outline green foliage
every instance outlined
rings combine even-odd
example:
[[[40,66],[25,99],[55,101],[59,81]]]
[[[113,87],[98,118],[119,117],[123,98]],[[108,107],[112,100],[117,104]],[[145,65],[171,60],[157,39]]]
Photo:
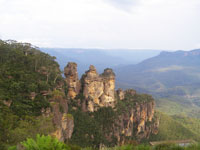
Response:
[[[81,150],[81,147],[76,145],[71,145],[70,143],[69,148],[70,146],[70,150]]]
[[[73,115],[68,113],[69,114],[64,114],[63,117],[68,118],[73,120],[74,119]]]
[[[50,106],[49,101],[49,96],[44,96],[43,93],[53,90],[57,85],[60,80],[62,80],[61,74],[58,63],[55,61],[55,57],[52,57],[47,54],[41,52],[35,47],[30,44],[26,43],[18,43],[15,41],[0,41],[0,149],[4,150],[9,146],[26,139],[28,137],[34,137],[38,133],[43,134],[47,134],[53,130],[51,118],[37,117],[41,115],[41,110]],[[10,102],[12,103],[9,107],[3,103]]]
[[[186,98],[180,97],[170,96],[172,97],[164,98],[160,98],[156,99],[156,109],[160,111],[169,115],[185,115],[189,117],[198,118],[200,117],[199,114],[200,108],[194,105],[193,106],[193,101],[190,100]]]
[[[11,146],[7,149],[10,150],[17,150],[17,146]]]
[[[81,148],[81,150],[95,150],[91,147],[84,147],[86,148]]]
[[[50,90],[56,86],[56,80],[61,74],[60,69],[59,71],[59,66],[55,60],[55,57],[52,57],[47,54],[40,52],[39,50],[27,43],[18,43],[15,41],[0,41],[0,96],[0,100],[12,100],[12,104],[10,108],[14,114],[18,116],[33,115],[40,115],[40,109],[48,107],[48,103],[42,95],[41,92]],[[35,92],[37,96],[35,102],[31,98],[31,92]]]
[[[106,147],[102,149],[104,150],[198,150],[200,149],[200,145],[198,144],[194,144],[184,147],[177,145],[169,143],[165,143],[167,144],[162,144],[154,146],[144,145],[125,145],[113,147]],[[85,150],[85,149],[87,150],[87,148],[86,148],[82,149]],[[88,148],[89,150],[93,150],[89,148]]]
[[[113,139],[110,141],[106,140],[106,139],[105,135],[111,131],[112,130],[112,126],[114,122],[116,115],[116,114],[112,108],[110,107],[102,107],[104,108],[100,108],[95,112],[84,112],[84,113],[80,110],[79,109],[75,110],[71,109],[69,110],[72,115],[73,115],[75,127],[74,126],[74,130],[71,141],[70,139],[69,141],[70,143],[82,146],[82,147],[86,147],[88,146],[98,148],[101,143],[107,145],[111,145],[111,144],[115,145],[116,143],[115,139]]]
[[[57,139],[50,137],[52,136],[43,136],[45,135],[40,136],[39,133],[36,138],[36,140],[32,139],[33,138],[28,138],[26,141],[22,142],[22,144],[25,148],[27,150],[70,150],[70,147],[61,142],[60,143]]]
[[[0,149],[5,150],[9,142],[8,139],[9,139],[11,135],[10,136],[10,131],[17,126],[17,122],[18,118],[17,116],[12,114],[11,110],[6,106],[5,107],[2,103],[1,105],[1,100],[0,103]]]
[[[154,101],[153,97],[151,95],[145,94],[141,94],[135,93],[137,94],[126,93],[125,96],[124,100],[118,100],[116,106],[117,112],[118,114],[123,113],[129,111],[130,108],[134,108],[136,105],[136,103],[141,103]]]
[[[98,111],[94,112],[94,115],[95,121],[99,123],[101,127],[101,131],[102,133],[106,133],[107,131],[107,133],[112,130],[112,124],[114,124],[114,122],[117,116],[116,115],[116,111],[115,113],[111,107],[101,107],[103,108],[99,108]]]
[[[152,141],[156,141],[171,140],[179,140],[192,139],[198,141],[200,140],[200,135],[192,131],[186,127],[181,123],[179,121],[175,120],[171,117],[164,114],[160,112],[156,112],[156,114],[155,114],[159,119],[160,120],[159,131],[157,135],[151,135],[150,139],[148,140]]]
[[[186,117],[188,116],[182,115],[175,115],[173,116],[172,117],[172,118],[180,123],[186,128],[190,130],[192,132],[198,135],[200,135],[200,130],[199,132],[200,126],[200,119],[198,118]]]
[[[28,137],[31,138],[35,137],[35,136],[37,133],[46,135],[54,131],[54,127],[52,123],[52,118],[50,117],[43,117],[43,116],[35,118],[36,117],[29,117],[31,116],[27,117],[23,120],[21,120],[18,122],[18,126],[10,131],[10,135],[11,135],[9,139],[10,139],[10,143],[15,144],[24,140]]]
[[[192,144],[194,145],[189,145],[189,146],[184,149],[186,150],[199,150],[200,148],[200,144]]]
[[[155,145],[157,146],[143,145],[144,144],[138,145],[130,145],[132,144],[119,146],[111,147],[103,147],[102,150],[199,150],[200,148],[200,144],[191,144],[185,147],[174,144],[168,143],[164,143],[166,144]],[[76,145],[65,145],[63,146],[67,148],[67,150],[96,150],[96,148],[88,147],[82,148]],[[37,145],[35,141],[36,140],[31,139],[31,141],[29,143],[30,147],[33,147],[33,145]],[[10,146],[8,150],[17,150],[15,145],[11,147]],[[41,145],[44,143],[47,143],[46,145],[48,145],[48,143],[49,140],[47,140],[44,142],[44,140],[40,140]],[[51,150],[51,145],[47,147],[44,148],[48,148],[44,150],[50,150]],[[40,150],[43,150],[43,149],[42,145],[40,148]],[[57,150],[58,149],[54,149],[52,150]],[[26,143],[28,141],[27,139]],[[28,150],[30,149],[25,149]]]
[[[74,127],[74,131],[71,139],[69,142],[73,144],[79,145],[83,147],[92,146],[92,147],[97,146],[104,140],[102,133],[100,132],[100,128],[99,124],[95,121],[94,117],[91,117],[89,113],[83,113],[82,111],[78,110],[76,111],[70,112],[73,114],[74,118],[74,122],[75,126]]]
[[[3,150],[7,148],[7,146],[16,144],[26,139],[27,137],[32,138],[38,133],[47,135],[55,130],[53,125],[51,117],[42,117],[44,116],[36,117],[27,116],[23,119],[19,119],[19,117],[12,115],[12,113],[5,114],[5,108],[4,110],[4,116],[0,116],[0,126],[1,124],[0,133],[0,148]]]
[[[115,108],[114,109],[110,107],[100,107],[96,110],[98,111],[90,112],[82,112],[80,103],[83,102],[84,104],[84,97],[80,94],[73,100],[69,100],[69,112],[73,115],[74,119],[75,126],[72,138],[70,141],[71,143],[79,145],[83,147],[88,147],[86,146],[95,147],[99,147],[100,144],[103,144],[107,146],[113,146],[117,144],[117,140],[116,137],[108,135],[109,133],[113,133],[113,126],[117,126],[116,123],[119,118],[118,117],[124,113],[128,113],[126,112],[130,109],[135,107],[137,102],[138,103],[150,102],[154,100],[153,99],[150,95],[144,94],[129,94],[129,93],[125,95],[125,99],[123,101],[119,100],[118,100]],[[109,138],[106,138],[110,136],[110,140],[106,140]]]
[[[159,99],[157,102],[157,108],[161,111],[171,115],[181,114],[183,113],[191,117],[196,117],[200,118],[200,99],[199,101],[200,95],[200,73],[199,66],[200,62],[199,55],[193,55],[193,53],[199,53],[200,49],[192,51],[186,53],[189,55],[184,56],[185,51],[169,52],[165,52],[155,57],[146,60],[136,65],[124,66],[120,68],[116,69],[118,81],[118,87],[125,88],[123,89],[129,88],[133,88],[140,92],[148,93]]]
[[[162,144],[155,146],[155,148],[153,149],[158,150],[184,150],[184,147],[183,147],[176,145],[172,144],[168,143],[170,144],[167,143],[166,144]]]
[[[66,95],[64,93],[58,90],[53,90],[51,94],[51,96],[55,99],[59,99],[64,97]]]

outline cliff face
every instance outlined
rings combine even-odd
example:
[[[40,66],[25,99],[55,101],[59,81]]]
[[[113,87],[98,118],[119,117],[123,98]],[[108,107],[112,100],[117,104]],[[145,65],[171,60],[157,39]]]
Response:
[[[139,141],[142,139],[147,138],[152,134],[157,134],[158,130],[159,122],[154,116],[154,112],[155,102],[151,96],[137,94],[135,90],[128,90],[124,91],[120,89],[115,92],[115,75],[111,69],[105,69],[102,74],[98,74],[94,66],[91,65],[88,71],[82,76],[80,81],[78,80],[77,69],[77,65],[74,63],[69,63],[65,69],[65,74],[66,78],[65,80],[69,88],[68,92],[68,96],[75,102],[76,100],[77,106],[72,108],[75,110],[78,109],[79,106],[83,112],[98,112],[100,107],[112,107],[114,111],[117,116],[113,121],[115,122],[110,125],[112,129],[104,135],[107,140],[111,142],[113,137],[117,138],[118,143],[124,143],[128,137],[134,137]],[[82,99],[75,97],[81,94],[84,95]]]
[[[92,112],[97,109],[95,106],[106,107],[110,106],[113,107],[114,105],[115,100],[114,96],[115,80],[115,76],[112,70],[113,69],[105,69],[103,73],[99,75],[96,70],[94,66],[91,65],[88,71],[83,75],[81,80],[82,86],[83,95],[87,101],[88,105],[88,111],[90,111]]]
[[[58,101],[56,102],[52,102],[51,104],[53,116],[53,120],[52,120],[54,124],[56,129],[54,133],[51,134],[61,141],[64,141],[70,139],[72,135],[74,127],[74,122],[73,118],[70,114],[66,114],[68,113],[68,105],[66,99],[60,98],[56,100]]]
[[[109,106],[114,107],[115,99],[114,95],[115,93],[115,75],[112,70],[113,69],[105,69],[103,73],[102,74],[98,74],[95,67],[91,65],[88,71],[87,70],[83,76],[82,76],[81,80],[78,79],[77,66],[75,63],[70,62],[65,68],[65,75],[66,79],[65,80],[68,87],[68,94],[67,94],[69,98],[73,99],[81,92],[85,98],[84,106],[83,106],[86,110],[87,111],[94,112],[99,107],[107,107]]]
[[[67,90],[65,90],[65,84],[62,82],[51,92],[51,109],[43,110],[43,115],[53,116],[53,120],[56,130],[52,134],[61,141],[71,140],[79,141],[84,141],[85,137],[90,138],[91,143],[101,143],[106,144],[110,143],[114,144],[127,142],[127,140],[134,139],[138,141],[149,138],[150,134],[157,134],[158,130],[159,122],[154,116],[154,112],[155,102],[151,96],[143,94],[137,94],[135,90],[130,89],[125,91],[121,89],[115,90],[115,75],[112,69],[105,69],[102,74],[98,74],[94,66],[90,66],[88,72],[87,70],[80,80],[78,79],[77,66],[75,63],[70,62],[65,68],[65,82],[67,86]],[[98,139],[106,139],[107,143],[103,140]],[[74,129],[76,132],[73,134]],[[81,120],[83,116],[85,118]],[[77,140],[77,136],[80,136]]]
[[[126,140],[127,137],[133,137],[131,136],[137,137],[135,138],[139,140],[144,139],[148,139],[151,133],[152,134],[156,134],[158,133],[158,129],[159,123],[158,119],[154,118],[154,108],[155,104],[153,100],[152,102],[145,102],[140,104],[136,104],[136,106],[128,109],[130,110],[120,115],[117,121],[118,126],[116,128],[114,134],[117,138],[118,142],[122,143],[123,144]]]
[[[74,128],[74,119],[72,115],[70,114],[68,114],[69,109],[68,106],[68,99],[66,94],[65,96],[64,87],[64,82],[59,82],[55,88],[51,93],[51,98],[49,99],[50,103],[50,108],[46,109],[47,110],[43,109],[42,112],[43,116],[47,117],[51,117],[55,128],[55,131],[52,133],[51,134],[61,141],[65,141],[71,138]]]
[[[77,65],[76,63],[70,62],[69,62],[67,66],[64,69],[64,73],[66,78],[65,79],[66,83],[68,87],[68,95],[66,95],[70,98],[74,99],[77,95],[78,93],[79,95],[80,87],[80,82],[78,78]]]

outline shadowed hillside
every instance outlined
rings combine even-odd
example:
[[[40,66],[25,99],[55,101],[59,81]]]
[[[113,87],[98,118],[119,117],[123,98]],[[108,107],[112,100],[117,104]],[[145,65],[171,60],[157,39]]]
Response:
[[[146,60],[136,65],[131,65],[118,68],[115,69],[117,76],[117,86],[124,88],[134,88],[141,92],[146,92],[152,94],[157,98],[166,98],[176,102],[180,105],[185,106],[191,106],[199,109],[200,103],[200,69],[199,71],[200,63],[200,50],[198,49],[186,52],[188,51],[164,52],[162,52],[157,56]]]

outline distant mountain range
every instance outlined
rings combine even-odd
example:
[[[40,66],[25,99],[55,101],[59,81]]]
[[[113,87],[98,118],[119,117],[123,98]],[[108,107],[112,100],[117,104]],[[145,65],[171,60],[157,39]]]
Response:
[[[149,93],[153,95],[157,98],[167,98],[182,104],[182,105],[200,107],[200,49],[195,49],[197,50],[187,51],[166,52],[162,52],[157,56],[147,59],[140,63],[135,65],[129,65],[121,67],[118,67],[114,69],[117,75],[117,87],[124,88],[133,88],[141,92]]]
[[[70,48],[41,48],[41,51],[45,52],[51,55],[56,57],[62,69],[66,66],[67,63],[71,61],[77,63],[79,67],[78,70],[79,74],[83,74],[86,69],[87,71],[89,67],[92,63],[95,66],[99,73],[103,72],[103,69],[108,68],[106,67],[112,68],[125,66],[131,64],[136,64],[148,58],[158,55],[161,51],[159,50],[145,50],[117,49],[108,50],[104,49],[88,49],[74,48],[76,49]]]
[[[97,69],[99,73],[103,72],[103,69],[107,67],[113,68],[113,69],[116,74],[116,87],[125,89],[129,88],[133,88],[142,93],[148,93],[153,95],[157,100],[157,106],[159,110],[167,113],[171,115],[175,114],[186,113],[187,115],[200,117],[200,57],[200,49],[193,50],[189,51],[180,51],[171,52],[156,50],[128,50],[122,49],[118,50],[94,49],[81,49],[59,48],[41,48],[42,51],[48,53],[53,56],[56,56],[62,70],[68,62],[72,61],[78,63],[78,69],[79,75],[84,73],[85,70],[88,70],[90,64],[93,64]]]

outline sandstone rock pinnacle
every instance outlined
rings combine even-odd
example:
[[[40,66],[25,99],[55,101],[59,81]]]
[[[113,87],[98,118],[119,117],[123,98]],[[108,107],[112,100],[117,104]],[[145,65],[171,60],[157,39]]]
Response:
[[[73,99],[77,96],[75,95],[78,95],[80,91],[80,82],[78,78],[77,65],[76,63],[71,62],[70,61],[64,69],[64,73],[66,78],[65,80],[68,87],[68,97],[72,99]]]
[[[89,70],[85,72],[85,73],[82,77],[80,82],[78,78],[77,68],[77,64],[72,62],[69,62],[67,66],[65,68],[65,74],[66,78],[65,80],[67,84],[68,88],[68,97],[72,99],[73,99],[80,93],[80,89],[87,102],[87,110],[92,112],[96,110],[98,108],[95,106],[102,107],[107,107],[109,106],[114,107],[115,97],[114,98],[115,88],[115,75],[112,69],[106,68],[102,74],[98,74],[97,70],[96,69],[93,65],[90,65]]]

